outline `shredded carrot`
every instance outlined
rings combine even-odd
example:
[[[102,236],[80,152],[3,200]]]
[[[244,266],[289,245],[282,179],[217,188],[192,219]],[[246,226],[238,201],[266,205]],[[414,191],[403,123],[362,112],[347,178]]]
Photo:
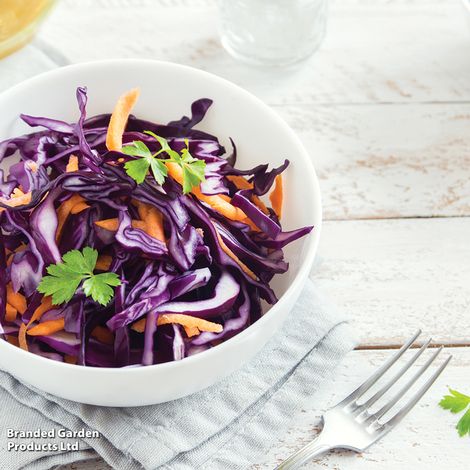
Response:
[[[11,344],[18,347],[19,345],[19,341],[17,337],[15,336],[9,335],[5,335],[6,340]]]
[[[253,184],[246,180],[243,176],[237,175],[227,175],[226,178],[233,183],[237,188],[238,189],[243,190],[247,189],[251,189],[253,188]]]
[[[151,205],[142,202],[134,199],[131,203],[137,208],[140,219],[144,222],[146,226],[143,230],[149,235],[165,243],[165,238],[163,226],[163,217],[160,211]]]
[[[179,324],[185,327],[191,328],[191,333],[193,328],[197,328],[200,332],[204,331],[220,333],[223,329],[222,325],[211,322],[200,318],[182,314],[163,314],[158,316],[157,325],[173,324],[174,323]],[[142,318],[133,324],[131,328],[140,333],[145,332],[146,318]]]
[[[59,318],[59,319],[47,321],[39,324],[27,330],[27,334],[31,336],[46,336],[55,333],[64,329],[65,322],[64,318]]]
[[[109,231],[113,231],[114,232],[118,230],[119,224],[119,220],[116,218],[112,219],[106,219],[98,221],[95,221],[95,224],[100,227]],[[132,227],[135,228],[140,229],[145,231],[146,229],[146,223],[140,220],[132,220],[131,223]]]
[[[183,326],[184,329],[188,337],[192,337],[197,335],[201,333],[197,327],[193,327]]]
[[[76,364],[77,362],[77,358],[76,356],[68,355],[64,355],[64,362],[71,364]]]
[[[27,329],[25,324],[23,323],[21,323],[18,335],[18,340],[20,348],[26,351],[28,351],[28,346],[26,338],[26,333]]]
[[[139,216],[141,220],[145,221],[147,217],[148,212],[151,206],[138,200],[134,199],[131,200],[132,204],[137,208]]]
[[[16,198],[23,197],[25,194],[20,186],[14,189],[13,189],[12,193],[12,197]]]
[[[260,230],[256,225],[250,218],[246,217],[242,222],[249,226],[251,229],[251,230],[256,232],[260,232]]]
[[[28,324],[28,326],[41,318],[43,314],[52,309],[52,297],[48,296],[44,296],[42,300],[40,305],[38,307],[34,312]]]
[[[227,246],[218,232],[217,233],[217,237],[220,245],[223,251],[238,264],[245,273],[255,280],[257,280],[257,276],[250,270],[246,264],[241,261],[231,249]]]
[[[27,164],[29,168],[33,173],[37,173],[38,169],[38,165],[35,161],[29,160]]]
[[[269,197],[271,202],[272,208],[280,220],[282,216],[283,194],[283,182],[282,175],[277,175],[275,179],[275,186]]]
[[[33,322],[39,320],[45,312],[51,309],[52,305],[52,298],[48,296],[42,299],[41,303],[38,307],[34,312],[32,316],[27,325],[23,323],[21,324],[18,336],[19,344],[21,348],[27,351],[28,347],[26,338],[26,334],[29,327]]]
[[[151,206],[148,211],[147,217],[145,221],[146,223],[146,231],[150,236],[159,240],[165,243],[165,237],[163,223],[163,216],[161,212],[155,208]]]
[[[78,157],[74,155],[71,155],[69,158],[68,164],[66,166],[66,173],[78,171],[79,168],[78,163]]]
[[[85,202],[84,198],[78,194],[74,194],[60,205],[57,211],[58,222],[58,226],[56,232],[56,240],[59,241],[61,237],[63,229],[68,217],[72,211],[73,208],[78,204]]]
[[[14,292],[11,283],[9,283],[6,288],[7,294],[7,302],[13,307],[21,314],[25,312],[27,308],[27,304],[26,300],[24,296],[18,292]]]
[[[112,263],[112,257],[108,255],[100,255],[97,260],[97,262],[95,268],[96,269],[104,271],[108,271]]]
[[[13,322],[17,319],[16,318],[18,312],[16,308],[11,305],[12,304],[7,303],[6,305],[6,309],[5,320],[9,322]]]
[[[258,196],[254,195],[252,197],[253,202],[264,214],[269,215],[269,211],[264,203]]]
[[[101,326],[97,326],[92,330],[91,334],[94,338],[106,344],[113,344],[114,342],[114,335],[108,328]]]
[[[140,93],[139,89],[135,88],[122,95],[118,100],[111,116],[106,137],[106,145],[109,151],[120,151],[122,147],[122,138],[130,113],[138,98]]]
[[[89,208],[90,207],[87,203],[83,202],[78,202],[71,210],[71,214],[77,214]]]
[[[253,189],[253,184],[246,180],[243,176],[235,175],[227,175],[227,179],[235,184],[236,188],[242,190]],[[265,204],[261,200],[258,196],[254,195],[252,198],[254,204],[262,211],[266,214],[270,214]],[[257,226],[255,230],[258,230]]]
[[[17,207],[31,203],[32,196],[32,192],[24,193],[19,189],[17,187],[13,192],[9,199],[0,197],[0,203],[10,207]],[[4,211],[4,208],[0,208],[0,213]]]
[[[200,200],[208,204],[215,210],[219,212],[231,220],[240,221],[246,218],[246,214],[241,209],[237,208],[230,203],[225,195],[206,195],[202,193],[199,187],[194,187],[191,192]],[[181,168],[177,163],[171,162],[165,162],[169,175],[176,181],[181,184],[183,183],[183,173]]]

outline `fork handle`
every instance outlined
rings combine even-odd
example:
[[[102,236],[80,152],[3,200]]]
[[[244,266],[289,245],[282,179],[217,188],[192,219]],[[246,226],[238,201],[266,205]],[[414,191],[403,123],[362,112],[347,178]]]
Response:
[[[311,459],[330,450],[334,447],[326,441],[324,433],[320,433],[314,440],[289,457],[289,458],[279,465],[275,470],[292,470],[297,469],[305,463]]]

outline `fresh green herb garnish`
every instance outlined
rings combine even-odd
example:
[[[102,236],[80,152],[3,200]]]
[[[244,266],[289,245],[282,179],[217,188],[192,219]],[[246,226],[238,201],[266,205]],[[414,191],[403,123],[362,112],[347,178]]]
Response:
[[[37,289],[41,293],[45,295],[52,296],[52,301],[54,305],[58,305],[70,301],[76,292],[81,284],[84,292],[87,297],[91,296],[94,300],[102,305],[107,305],[114,295],[114,290],[111,288],[121,284],[118,275],[114,273],[109,273],[93,274],[98,257],[98,251],[89,247],[85,247],[82,251],[76,250],[71,250],[62,256],[63,263],[51,264],[46,268],[48,275],[44,276]]]
[[[147,134],[155,138],[159,143],[162,148],[153,154],[144,142],[140,141],[135,141],[130,145],[122,147],[122,153],[139,158],[126,162],[124,166],[127,174],[140,185],[145,179],[149,170],[151,170],[154,177],[158,184],[162,185],[168,174],[164,161],[170,161],[176,163],[183,169],[183,193],[186,194],[206,179],[204,175],[206,164],[204,161],[193,157],[189,151],[189,142],[185,138],[185,143],[186,147],[182,149],[181,154],[171,149],[167,140],[150,131],[143,131]],[[167,155],[167,159],[156,158],[163,153]]]
[[[460,436],[462,437],[467,434],[470,434],[470,396],[468,396],[449,388],[450,395],[445,395],[439,403],[441,407],[450,411],[453,413],[459,413],[466,409],[466,411],[457,423],[456,428]]]

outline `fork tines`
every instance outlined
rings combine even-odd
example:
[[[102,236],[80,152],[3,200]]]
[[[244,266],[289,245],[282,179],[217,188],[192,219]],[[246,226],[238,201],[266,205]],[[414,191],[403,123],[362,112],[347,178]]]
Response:
[[[452,356],[448,357],[411,397],[411,398],[393,417],[383,424],[378,423],[403,397],[434,362],[442,350],[442,346],[437,349],[398,390],[381,408],[371,413],[371,407],[393,387],[400,382],[407,371],[426,350],[431,343],[431,339],[427,340],[405,364],[382,387],[363,403],[358,404],[358,400],[366,394],[379,380],[404,354],[421,334],[421,330],[418,330],[404,345],[360,386],[334,408],[344,407],[345,411],[351,413],[358,422],[371,426],[371,431],[392,429],[414,406],[431,386],[448,364]]]

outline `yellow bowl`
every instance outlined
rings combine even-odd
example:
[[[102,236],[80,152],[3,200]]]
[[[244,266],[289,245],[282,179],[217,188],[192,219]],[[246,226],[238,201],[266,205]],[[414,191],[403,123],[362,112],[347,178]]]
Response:
[[[32,39],[40,23],[45,17],[56,0],[2,0],[0,11],[0,58],[1,58],[15,51],[23,46]]]

